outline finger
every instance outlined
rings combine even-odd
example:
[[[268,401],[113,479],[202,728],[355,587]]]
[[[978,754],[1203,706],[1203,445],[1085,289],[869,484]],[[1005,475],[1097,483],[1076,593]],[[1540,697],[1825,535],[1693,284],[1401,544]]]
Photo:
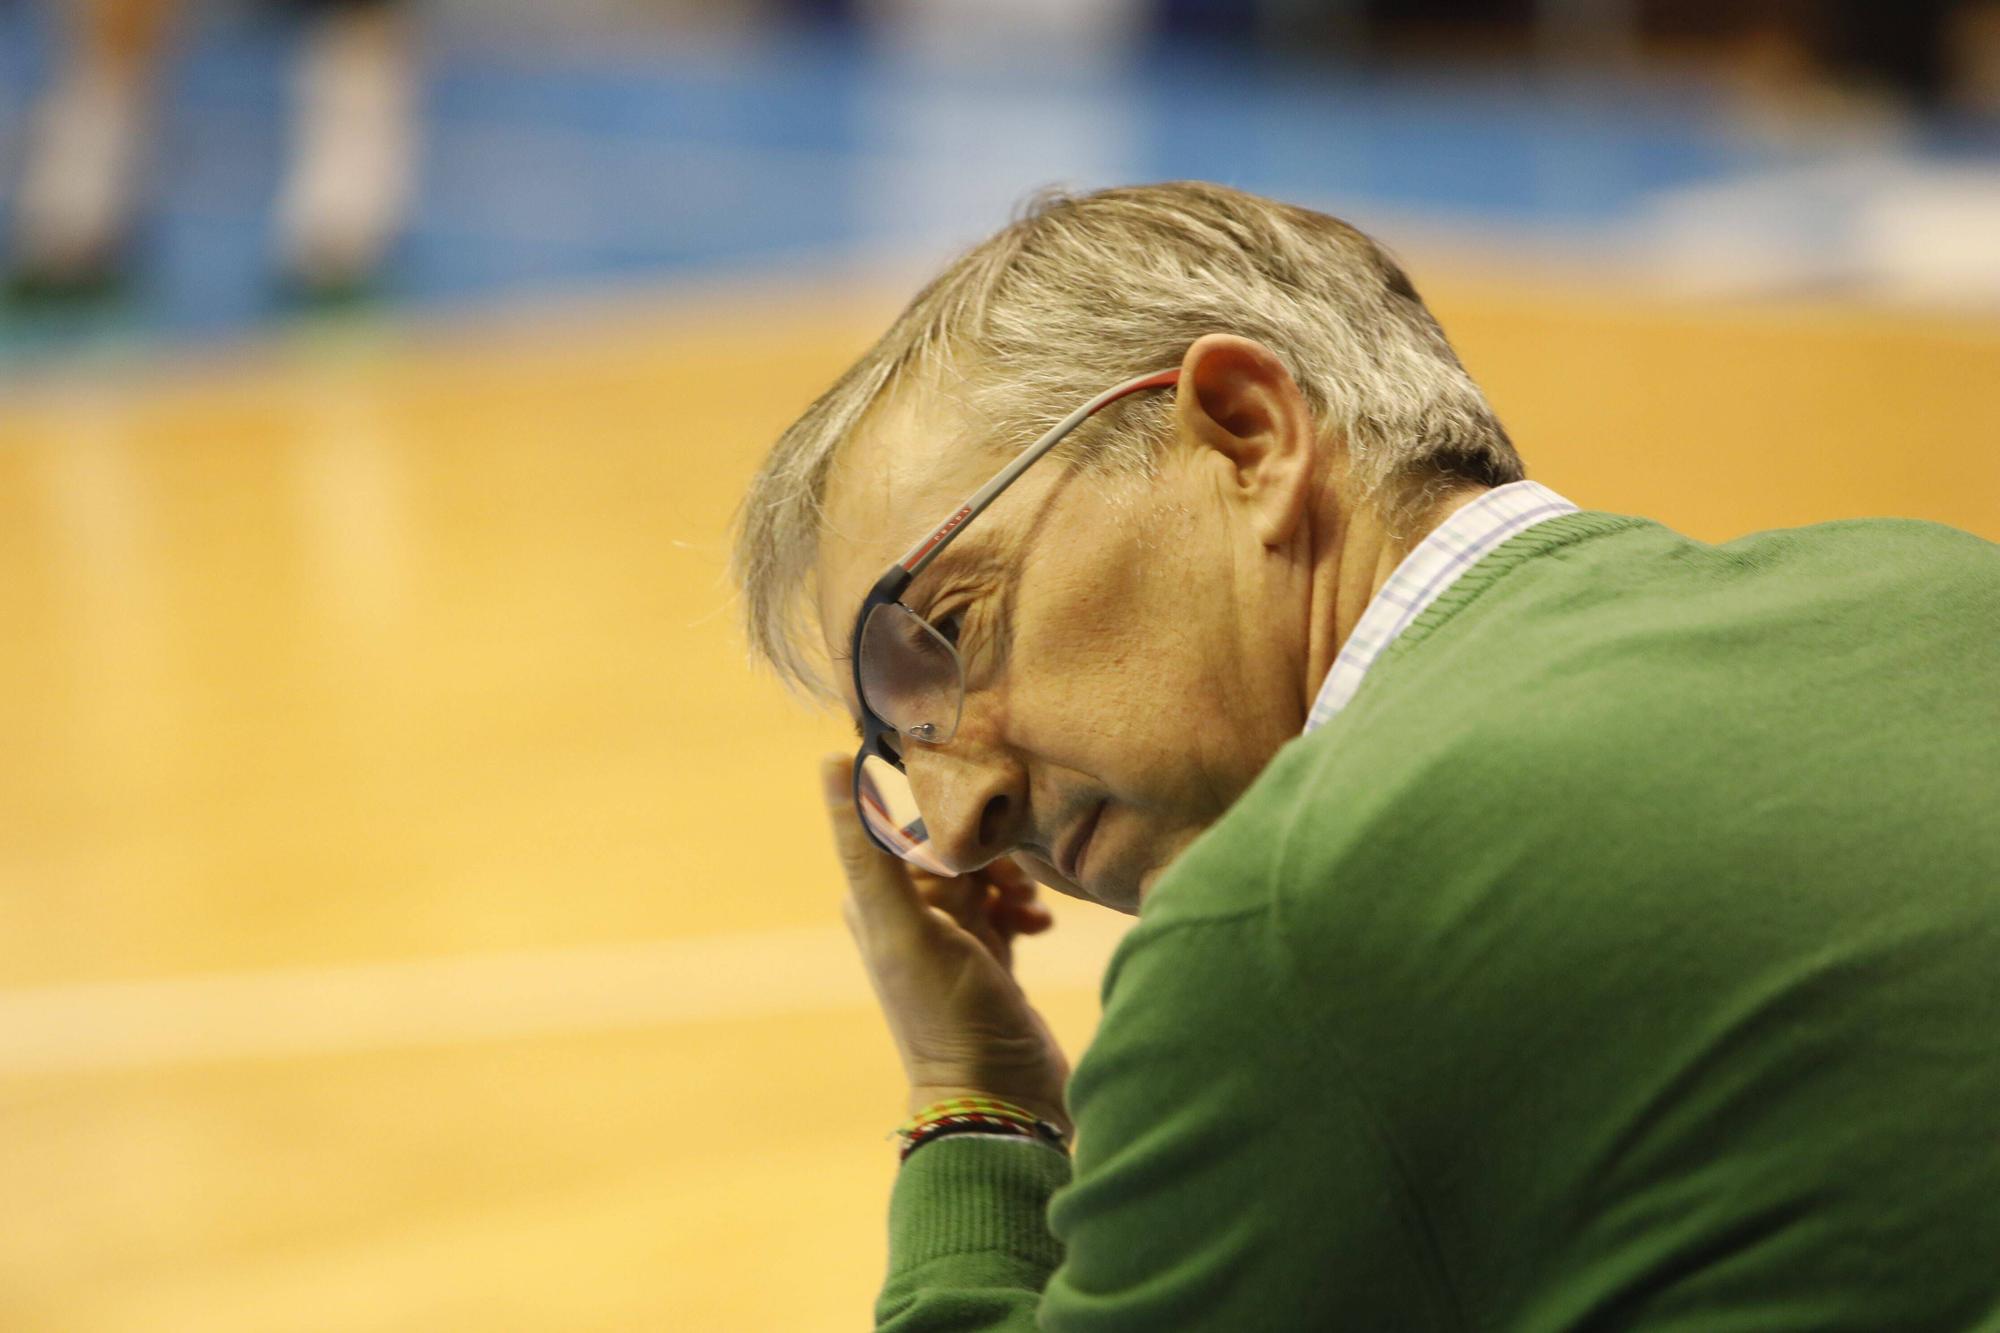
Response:
[[[854,905],[854,917],[849,921],[870,932],[888,930],[906,932],[923,927],[927,922],[925,906],[901,860],[877,847],[862,826],[853,804],[853,759],[847,755],[826,756],[821,767],[823,793],[839,857]]]
[[[1017,934],[1037,934],[1054,926],[1055,918],[1049,908],[1039,903],[1010,904],[1003,909],[1003,917]]]
[[[978,873],[955,877],[942,877],[918,871],[911,874],[911,879],[925,901],[946,911],[963,924],[970,924],[985,900],[988,885]]]
[[[1011,943],[1014,933],[1005,919],[999,912],[982,908],[976,912],[976,924],[971,927],[971,931],[1006,970],[1011,971],[1012,959]],[[998,890],[988,889],[988,903],[998,903]]]
[[[990,918],[1003,933],[1016,935],[1041,933],[1054,925],[1054,917],[1046,905],[1036,902],[1013,902],[1002,898],[995,901],[988,909]]]
[[[1034,879],[1016,862],[1009,857],[1002,857],[991,863],[986,870],[989,879],[1010,894],[1032,893],[1036,887]]]
[[[1030,880],[1025,882],[1001,882],[995,886],[1005,900],[1016,902],[1032,901],[1036,897],[1039,886]]]
[[[989,877],[997,888],[1003,900],[1010,903],[1026,903],[1035,901],[1041,887],[1028,872],[1010,859],[1003,858],[992,863],[987,869]]]

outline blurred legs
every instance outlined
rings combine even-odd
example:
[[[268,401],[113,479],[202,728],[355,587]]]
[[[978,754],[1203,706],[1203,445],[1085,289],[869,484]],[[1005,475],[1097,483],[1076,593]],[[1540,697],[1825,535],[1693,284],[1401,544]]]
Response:
[[[295,286],[307,294],[334,294],[361,286],[373,275],[403,222],[412,191],[415,166],[417,78],[412,25],[406,15],[389,5],[344,5],[330,10],[308,34],[296,81],[294,139],[288,175],[277,204],[277,247],[280,267]]]
[[[16,202],[12,258],[17,283],[29,289],[57,293],[94,289],[115,278],[121,247],[136,208],[160,56],[177,0],[78,0],[73,6],[73,35],[65,59],[36,110]]]

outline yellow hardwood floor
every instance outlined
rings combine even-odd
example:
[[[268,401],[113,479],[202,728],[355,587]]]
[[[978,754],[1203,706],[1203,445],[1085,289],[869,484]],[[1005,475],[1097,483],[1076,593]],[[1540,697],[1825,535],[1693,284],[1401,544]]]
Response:
[[[724,568],[726,520],[767,441],[880,327],[894,294],[822,292],[817,299],[698,302],[307,338],[136,370],[0,383],[0,1192],[0,1326],[10,1330],[808,1330],[865,1328],[880,1269],[900,1088],[893,1056],[841,927],[811,761],[845,734],[747,670]],[[1646,514],[1703,538],[1869,513],[1929,517],[2000,539],[2000,325],[1823,306],[1692,307],[1446,273],[1426,288],[1538,476],[1588,507]],[[1058,930],[1024,947],[1028,983],[1074,1053],[1095,1023],[1095,976],[1123,921],[1061,902]]]

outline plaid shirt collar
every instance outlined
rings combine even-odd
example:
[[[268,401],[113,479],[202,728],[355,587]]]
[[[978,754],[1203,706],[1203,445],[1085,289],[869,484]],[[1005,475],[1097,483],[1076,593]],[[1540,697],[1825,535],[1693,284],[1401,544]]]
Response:
[[[1512,537],[1544,521],[1579,510],[1576,505],[1541,484],[1526,480],[1497,487],[1453,513],[1404,558],[1370,603],[1334,663],[1313,704],[1304,731],[1309,733],[1332,719],[1351,701],[1370,667],[1420,613],[1481,558]]]

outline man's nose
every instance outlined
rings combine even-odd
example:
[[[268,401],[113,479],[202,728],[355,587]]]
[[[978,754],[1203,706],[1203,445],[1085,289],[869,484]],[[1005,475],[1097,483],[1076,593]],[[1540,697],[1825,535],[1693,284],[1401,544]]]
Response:
[[[911,788],[937,858],[958,874],[982,867],[1015,847],[1020,823],[1025,814],[1025,774],[1003,748],[961,726],[958,735],[944,746],[905,743],[904,764]]]

